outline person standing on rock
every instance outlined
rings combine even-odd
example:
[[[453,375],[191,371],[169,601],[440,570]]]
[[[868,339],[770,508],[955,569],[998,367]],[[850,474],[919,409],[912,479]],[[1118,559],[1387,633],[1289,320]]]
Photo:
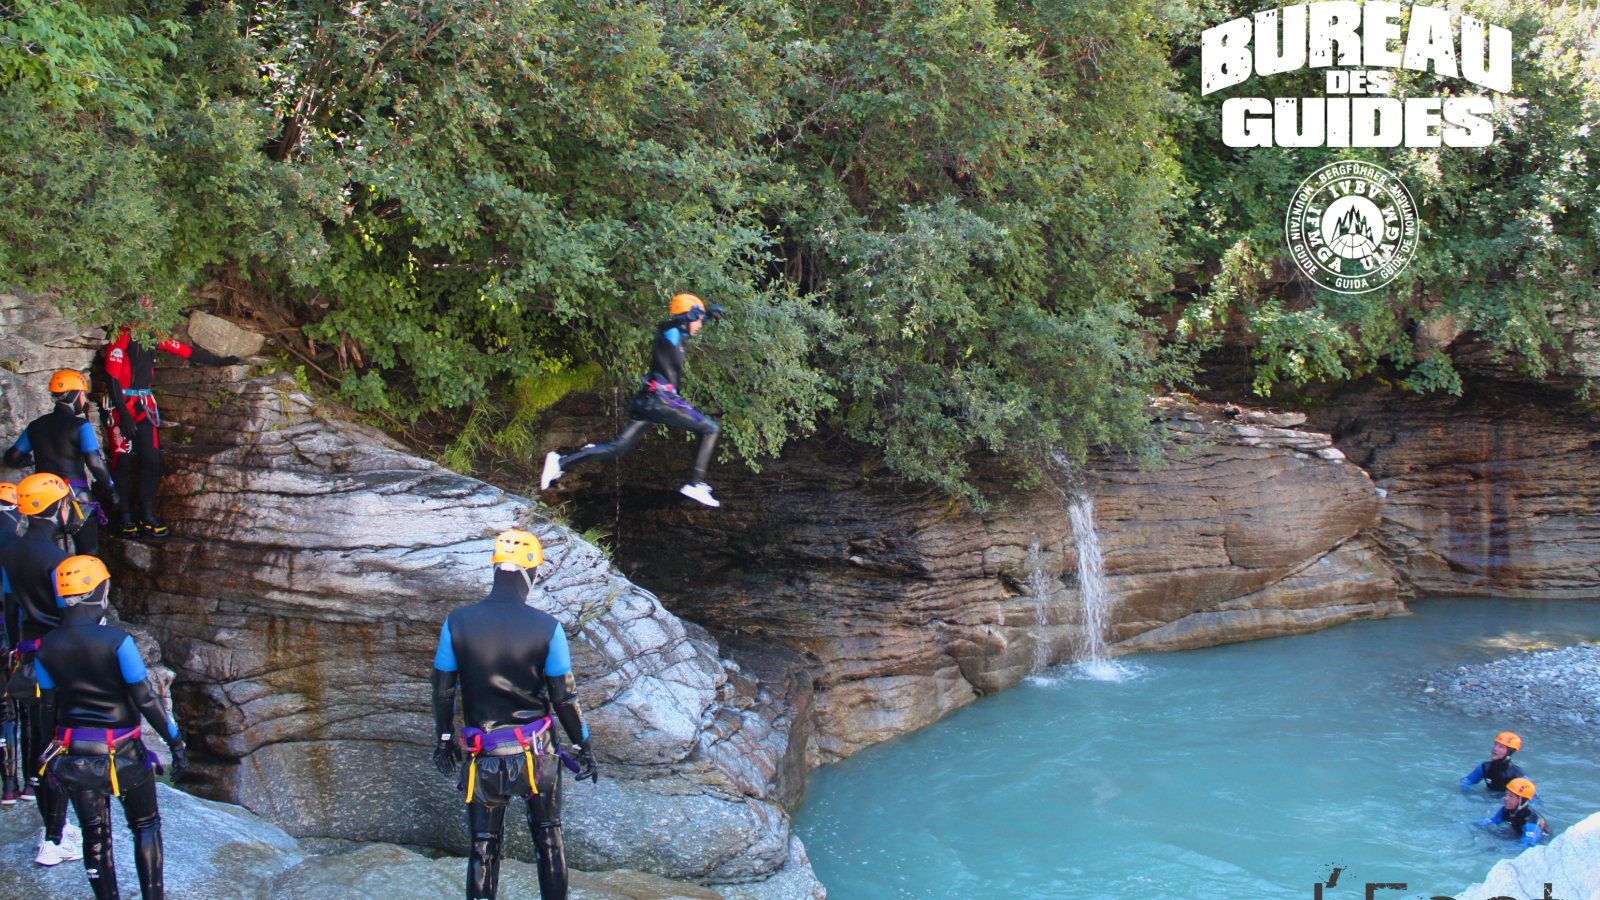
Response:
[[[139,737],[141,717],[167,742],[172,757],[171,776],[178,779],[187,764],[185,744],[174,720],[165,711],[132,638],[120,628],[104,624],[110,575],[98,558],[80,555],[64,561],[56,568],[55,585],[63,608],[60,625],[39,642],[36,673],[43,697],[40,710],[53,738],[45,755],[49,778],[68,792],[81,827],[84,865],[96,900],[119,900],[112,848],[109,797],[120,799],[134,842],[134,856],[143,900],[163,900],[163,851],[155,776],[156,762]],[[60,830],[52,830],[46,837],[59,841]]]
[[[18,507],[27,519],[27,532],[0,552],[0,587],[4,592],[3,620],[16,674],[8,680],[7,692],[18,704],[23,786],[20,799],[35,799],[45,828],[41,829],[36,863],[48,866],[80,857],[78,829],[68,826],[65,839],[56,844],[45,838],[51,824],[64,820],[67,798],[39,776],[36,760],[45,752],[50,734],[39,706],[42,694],[37,681],[36,655],[41,640],[60,624],[60,612],[56,599],[55,570],[69,556],[57,542],[75,509],[69,484],[54,474],[42,473],[24,478],[17,488]]]
[[[130,326],[121,327],[115,339],[104,348],[103,361],[113,417],[110,427],[113,472],[119,487],[122,512],[119,522],[120,533],[126,537],[165,538],[170,532],[154,513],[160,477],[159,410],[152,388],[157,350],[194,362],[217,367],[243,364],[237,356],[219,357],[199,347],[193,347],[167,338],[148,349],[132,336]],[[133,505],[135,492],[138,499],[138,524],[134,522]],[[149,309],[148,301],[141,297],[141,305]]]
[[[1520,737],[1512,732],[1502,732],[1496,736],[1492,751],[1491,759],[1479,764],[1471,773],[1461,779],[1460,789],[1467,793],[1473,785],[1483,782],[1488,792],[1497,795],[1503,793],[1512,780],[1524,777],[1524,773],[1510,758],[1522,745]]]
[[[512,529],[498,536],[493,554],[494,585],[486,600],[452,611],[442,628],[432,674],[432,700],[438,743],[433,758],[441,773],[454,774],[465,750],[468,756],[457,787],[464,791],[471,842],[466,885],[467,900],[495,900],[506,806],[515,798],[525,798],[527,818],[536,851],[542,900],[566,900],[569,882],[560,834],[561,768],[557,755],[577,773],[577,780],[598,780],[586,723],[577,698],[566,634],[557,619],[525,602],[532,585],[530,571],[543,563],[542,547],[534,534]],[[577,753],[581,766],[562,755],[553,738],[553,720],[558,720]],[[454,725],[458,691],[465,725],[457,740]]]
[[[587,446],[565,457],[554,451],[547,454],[542,473],[540,490],[545,490],[571,466],[584,462],[614,459],[627,454],[654,425],[660,424],[698,434],[699,440],[690,482],[680,488],[680,493],[710,507],[720,506],[705,479],[719,429],[715,422],[692,407],[677,393],[685,368],[684,340],[698,332],[707,320],[715,321],[725,312],[720,306],[707,306],[698,296],[685,293],[674,296],[669,307],[670,318],[656,326],[650,371],[641,381],[641,388],[630,401],[631,419],[610,443]]]
[[[1530,847],[1536,846],[1550,832],[1544,819],[1532,806],[1537,791],[1535,785],[1527,779],[1519,777],[1514,779],[1507,785],[1502,806],[1495,809],[1492,815],[1473,823],[1479,826],[1490,826],[1498,824],[1508,824],[1514,836],[1518,837],[1523,844]]]
[[[18,720],[15,702],[0,696],[0,807],[12,807],[19,801],[21,792],[20,771],[21,746],[19,741]],[[0,554],[19,537],[26,522],[17,508],[16,484],[0,482]],[[11,644],[4,634],[4,627],[0,625],[0,682],[8,682],[13,673]]]
[[[99,527],[105,517],[89,493],[89,477],[92,472],[98,493],[107,510],[115,514],[119,507],[112,476],[103,458],[94,428],[87,419],[89,382],[80,372],[62,369],[52,376],[48,386],[56,404],[51,412],[34,420],[4,455],[6,465],[16,468],[34,467],[35,473],[50,473],[66,481],[86,513],[80,526],[68,532],[78,552],[92,554],[98,551]]]

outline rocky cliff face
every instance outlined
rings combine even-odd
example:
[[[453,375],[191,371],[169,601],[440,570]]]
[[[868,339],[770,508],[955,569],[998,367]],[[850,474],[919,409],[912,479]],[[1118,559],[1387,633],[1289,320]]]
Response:
[[[872,463],[820,444],[796,446],[757,474],[733,466],[713,471],[711,479],[724,506],[709,511],[676,496],[682,444],[653,441],[620,462],[563,478],[561,487],[584,501],[587,521],[618,533],[623,564],[657,590],[675,612],[725,635],[787,648],[800,656],[815,688],[808,762],[829,762],[872,743],[927,725],[978,696],[1013,685],[1041,663],[1070,660],[1086,638],[1077,571],[1077,542],[1068,513],[1070,489],[1055,487],[1016,491],[992,459],[973,460],[995,499],[989,510],[975,513],[936,491],[905,483]],[[1377,522],[1378,496],[1364,472],[1344,461],[1327,436],[1283,428],[1226,424],[1215,414],[1175,410],[1169,420],[1173,450],[1166,468],[1145,472],[1117,460],[1097,460],[1082,488],[1093,500],[1110,592],[1117,601],[1108,636],[1118,651],[1169,649],[1298,632],[1401,611],[1394,580],[1362,531]],[[566,446],[609,437],[610,422],[575,401],[551,416],[549,440]]]
[[[460,796],[432,767],[427,680],[440,623],[451,608],[483,598],[490,578],[487,560],[495,533],[521,524],[545,541],[548,574],[530,600],[558,617],[572,635],[578,679],[605,774],[598,786],[569,786],[564,821],[572,864],[586,868],[637,868],[704,882],[756,881],[785,871],[784,896],[807,897],[818,889],[777,800],[793,708],[760,681],[725,663],[709,635],[680,621],[612,568],[600,551],[542,516],[531,502],[420,460],[375,431],[332,419],[285,375],[237,382],[230,370],[163,369],[157,381],[165,415],[166,474],[161,509],[176,536],[162,543],[114,543],[119,609],[154,633],[178,675],[175,691],[180,716],[197,737],[196,781],[203,794],[244,803],[294,834],[460,848],[465,839]]]
[[[1600,591],[1600,520],[1593,499],[1600,484],[1600,421],[1551,388],[1475,379],[1461,397],[1406,395],[1373,381],[1307,411],[1317,426],[1330,432],[1351,461],[1365,468],[1386,495],[1375,537],[1409,589],[1422,594],[1510,596],[1541,598],[1588,598]]]

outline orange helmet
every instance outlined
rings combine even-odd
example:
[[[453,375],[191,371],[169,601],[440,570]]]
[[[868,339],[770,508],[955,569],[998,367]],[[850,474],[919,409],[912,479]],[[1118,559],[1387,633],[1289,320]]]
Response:
[[[56,587],[58,595],[65,597],[77,596],[89,593],[101,584],[109,580],[109,574],[103,563],[96,557],[85,555],[79,555],[68,558],[56,567]]]
[[[5,504],[13,506],[17,506],[17,485],[10,483],[0,483],[0,504]]]
[[[685,293],[679,293],[672,298],[669,309],[670,314],[675,316],[690,312],[693,309],[705,310],[705,303],[696,295]]]
[[[71,489],[59,476],[47,473],[39,473],[27,477],[17,485],[16,492],[19,510],[28,515],[37,515],[56,502],[71,495]]]
[[[1536,792],[1536,787],[1531,781],[1525,778],[1515,778],[1507,784],[1507,790],[1512,793],[1525,799],[1532,799]]]
[[[61,370],[54,373],[49,383],[49,392],[54,393],[61,393],[73,391],[88,391],[90,386],[88,381],[80,372],[73,370]]]
[[[537,537],[528,532],[520,530],[507,530],[497,537],[491,564],[513,563],[525,569],[537,567],[543,563],[542,546]]]
[[[1508,732],[1502,732],[1495,737],[1495,742],[1506,746],[1509,750],[1514,751],[1520,750],[1522,743],[1521,738],[1514,733]]]

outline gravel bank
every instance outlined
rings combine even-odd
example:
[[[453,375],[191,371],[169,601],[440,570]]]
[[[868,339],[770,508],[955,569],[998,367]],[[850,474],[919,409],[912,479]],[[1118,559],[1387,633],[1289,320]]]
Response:
[[[1483,664],[1438,670],[1424,680],[1421,691],[1425,698],[1477,716],[1514,718],[1600,741],[1600,644],[1588,644],[1560,649],[1526,652]]]

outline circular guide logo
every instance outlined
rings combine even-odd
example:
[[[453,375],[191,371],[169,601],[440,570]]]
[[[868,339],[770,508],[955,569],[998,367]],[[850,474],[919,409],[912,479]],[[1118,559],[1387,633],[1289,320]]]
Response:
[[[1299,268],[1319,286],[1340,293],[1356,294],[1374,291],[1392,282],[1411,262],[1417,247],[1419,230],[1415,202],[1406,187],[1394,173],[1371,163],[1349,161],[1326,164],[1304,180],[1292,198],[1286,218],[1287,244]]]

